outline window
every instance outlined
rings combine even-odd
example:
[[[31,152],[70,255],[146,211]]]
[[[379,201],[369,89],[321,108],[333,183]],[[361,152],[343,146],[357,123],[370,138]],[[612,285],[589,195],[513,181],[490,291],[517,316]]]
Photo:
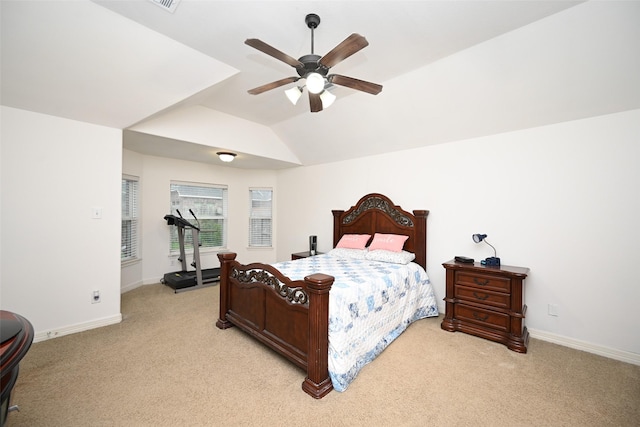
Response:
[[[170,187],[170,213],[182,217],[200,228],[199,236],[201,248],[218,249],[226,247],[227,223],[227,187],[205,184],[171,182]],[[171,226],[170,249],[171,255],[180,252],[177,227]],[[187,230],[184,235],[185,250],[193,250],[192,233]]]
[[[130,261],[138,258],[138,178],[130,176],[123,176],[122,181],[122,191],[121,216],[122,220],[121,231],[121,261]]]
[[[272,189],[250,189],[249,239],[249,247],[272,247]]]

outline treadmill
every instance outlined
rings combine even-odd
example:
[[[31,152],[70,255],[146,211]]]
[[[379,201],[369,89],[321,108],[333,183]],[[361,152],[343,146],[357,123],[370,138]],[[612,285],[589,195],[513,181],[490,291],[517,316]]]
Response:
[[[169,214],[164,216],[168,225],[177,227],[180,251],[180,255],[178,259],[181,263],[182,270],[165,274],[161,282],[174,289],[175,293],[184,291],[197,289],[218,284],[220,280],[220,268],[202,269],[201,266],[199,248],[199,231],[200,233],[199,221],[191,209],[189,211],[199,225],[197,226],[183,218],[179,210],[176,210],[179,216]],[[191,265],[196,270],[188,270],[187,266],[184,237],[185,237],[185,230],[191,230],[193,245],[193,261]]]

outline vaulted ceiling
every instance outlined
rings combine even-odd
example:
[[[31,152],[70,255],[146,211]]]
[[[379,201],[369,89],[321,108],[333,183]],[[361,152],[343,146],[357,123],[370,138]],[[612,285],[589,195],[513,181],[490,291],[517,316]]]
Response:
[[[180,0],[172,13],[150,0],[88,1],[2,1],[2,105],[122,129],[125,148],[149,154],[216,163],[214,152],[220,148],[240,153],[234,167],[275,169],[340,160],[560,122],[640,107],[640,91],[637,80],[640,10],[635,2],[521,1],[225,1]],[[314,35],[314,54],[323,55],[353,32],[365,36],[370,45],[332,68],[333,72],[384,85],[383,91],[376,96],[337,86],[331,90],[338,98],[331,108],[312,114],[304,97],[294,107],[282,93],[293,84],[254,96],[247,93],[250,88],[297,74],[293,68],[244,44],[246,38],[257,38],[296,58],[311,52],[311,34],[303,19],[309,13],[317,13],[322,20]]]

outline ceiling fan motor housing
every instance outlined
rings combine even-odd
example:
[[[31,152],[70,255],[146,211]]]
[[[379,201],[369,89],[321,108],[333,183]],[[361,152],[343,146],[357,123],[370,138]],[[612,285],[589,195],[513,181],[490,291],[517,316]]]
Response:
[[[296,69],[297,73],[304,78],[310,73],[314,72],[318,73],[324,77],[328,74],[329,69],[323,66],[318,62],[321,58],[321,56],[314,54],[309,54],[303,56],[299,58],[299,61],[304,64],[304,67]]]

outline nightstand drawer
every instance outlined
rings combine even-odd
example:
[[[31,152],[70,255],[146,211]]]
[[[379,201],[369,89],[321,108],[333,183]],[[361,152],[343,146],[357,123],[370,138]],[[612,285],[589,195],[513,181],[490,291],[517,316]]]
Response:
[[[510,293],[511,289],[511,280],[508,278],[480,274],[476,274],[463,271],[457,272],[455,281],[457,285],[462,285],[497,291]]]
[[[469,306],[462,304],[455,304],[454,317],[462,321],[467,321],[504,332],[508,332],[509,326],[510,316],[506,314]]]
[[[510,295],[502,292],[497,292],[485,289],[480,289],[477,287],[468,287],[459,285],[455,285],[455,298],[458,299],[484,305],[490,305],[499,308],[506,309],[510,309]]]

